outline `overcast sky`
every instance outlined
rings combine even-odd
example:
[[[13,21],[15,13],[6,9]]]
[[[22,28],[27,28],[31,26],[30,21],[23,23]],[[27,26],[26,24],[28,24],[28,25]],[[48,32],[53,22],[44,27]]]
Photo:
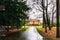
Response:
[[[42,13],[43,15],[43,13],[38,10],[36,10],[40,8],[36,7],[40,5],[36,3],[37,1],[37,0],[33,1],[35,0],[24,0],[28,2],[26,4],[33,9],[29,10],[28,15],[29,13],[29,18],[32,18],[43,17]],[[51,9],[52,5],[49,5],[48,8],[48,12],[50,13],[50,17],[52,17],[52,11],[51,13],[52,10]],[[49,3],[51,0],[48,0]],[[41,0],[38,1],[39,3],[40,1]],[[54,0],[54,1],[55,1],[56,0]]]

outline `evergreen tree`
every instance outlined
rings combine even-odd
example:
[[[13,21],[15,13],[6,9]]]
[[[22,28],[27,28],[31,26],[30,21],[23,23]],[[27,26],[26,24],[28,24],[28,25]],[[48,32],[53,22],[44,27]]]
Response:
[[[24,13],[30,9],[26,4],[25,2],[16,0],[0,0],[0,5],[3,5],[5,8],[5,10],[0,10],[0,24],[3,26],[18,26],[16,27],[21,26],[21,24],[22,20],[19,19],[23,19],[28,18],[27,14]]]

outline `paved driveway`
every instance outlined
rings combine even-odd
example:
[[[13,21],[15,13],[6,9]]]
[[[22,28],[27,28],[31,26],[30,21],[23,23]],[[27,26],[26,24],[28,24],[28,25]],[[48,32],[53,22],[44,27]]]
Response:
[[[24,31],[21,31],[8,34],[6,37],[1,37],[0,40],[43,40],[43,38],[37,31],[35,27],[36,26],[29,26],[29,28]]]

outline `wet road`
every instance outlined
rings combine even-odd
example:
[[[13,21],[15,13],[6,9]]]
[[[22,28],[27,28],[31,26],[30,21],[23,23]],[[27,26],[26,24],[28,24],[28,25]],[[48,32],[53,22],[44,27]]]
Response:
[[[31,27],[27,29],[24,31],[20,31],[13,33],[8,34],[6,37],[1,37],[0,40],[43,40],[43,37],[39,34],[34,26],[31,26]]]
[[[25,40],[23,39],[28,40],[43,40],[43,38],[37,31],[35,27],[36,26],[30,26],[30,28],[29,29],[25,29],[27,30],[23,32],[22,35],[21,40]]]

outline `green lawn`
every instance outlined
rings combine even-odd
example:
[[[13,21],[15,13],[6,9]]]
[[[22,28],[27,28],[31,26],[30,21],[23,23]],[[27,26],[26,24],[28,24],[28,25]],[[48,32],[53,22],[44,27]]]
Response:
[[[36,26],[36,27],[38,30],[42,28],[42,26]]]
[[[22,28],[26,28],[24,29],[29,28],[29,26],[25,26],[27,25],[20,27]],[[37,29],[41,29],[43,27],[41,26],[36,26]]]
[[[20,27],[22,28],[26,28],[24,29],[29,28],[29,26],[25,26],[27,25]]]

